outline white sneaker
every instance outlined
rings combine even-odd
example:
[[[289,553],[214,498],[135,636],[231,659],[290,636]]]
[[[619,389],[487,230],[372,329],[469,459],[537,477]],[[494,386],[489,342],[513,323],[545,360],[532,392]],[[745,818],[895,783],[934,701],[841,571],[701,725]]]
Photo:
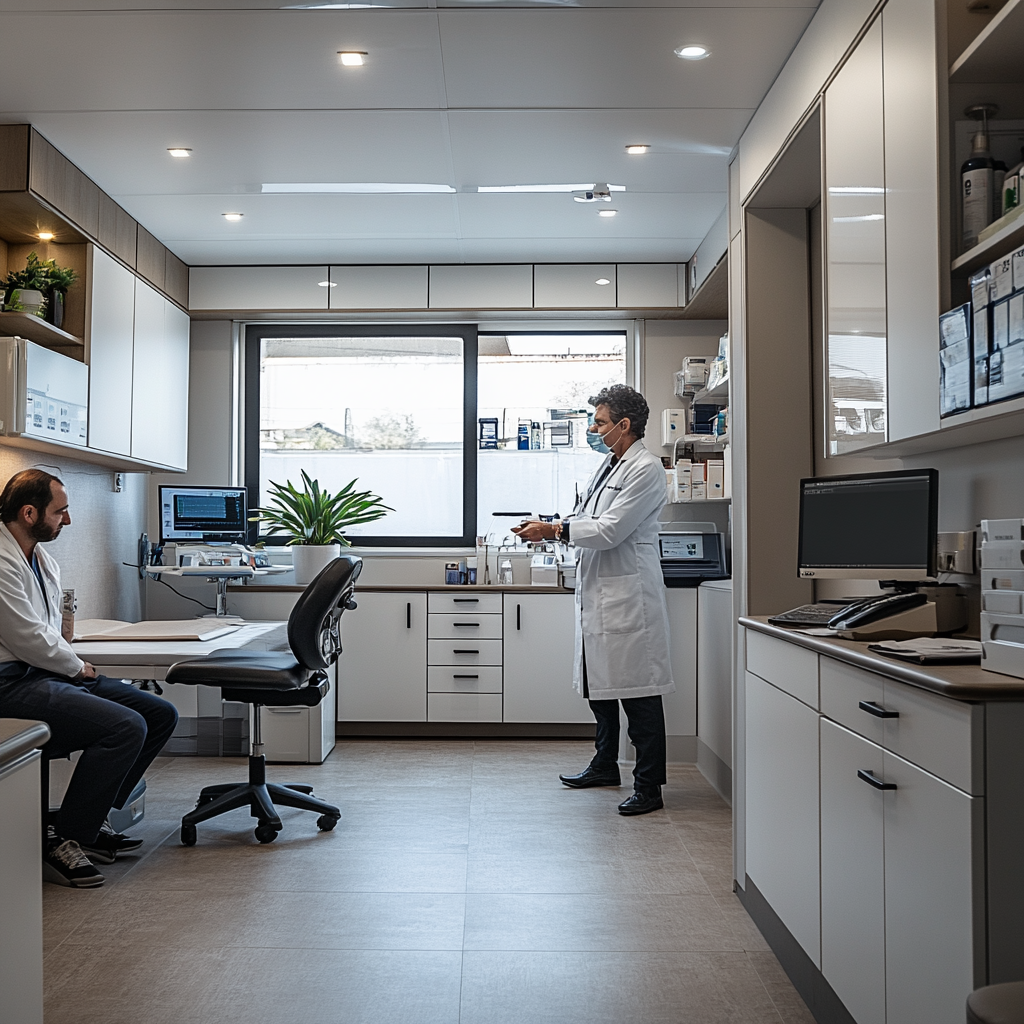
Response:
[[[42,877],[46,881],[67,887],[82,888],[95,888],[103,885],[105,878],[97,870],[82,850],[78,843],[72,840],[65,840],[61,842],[58,838],[48,844],[43,858]]]

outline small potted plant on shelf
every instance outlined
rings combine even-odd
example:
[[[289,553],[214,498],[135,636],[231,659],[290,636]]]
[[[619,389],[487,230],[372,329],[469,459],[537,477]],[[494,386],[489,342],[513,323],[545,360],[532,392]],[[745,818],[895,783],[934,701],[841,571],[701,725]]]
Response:
[[[10,272],[4,282],[6,294],[5,310],[24,312],[44,318],[59,329],[63,321],[64,298],[68,289],[78,277],[73,269],[59,267],[54,259],[40,260],[34,250],[28,256],[24,270]]]
[[[48,269],[49,283],[46,310],[46,318],[53,326],[60,328],[63,323],[65,301],[68,290],[77,278],[77,272],[70,268],[59,267],[54,260],[50,259],[42,263]]]
[[[356,478],[334,495],[324,489],[303,470],[301,474],[303,487],[300,491],[289,480],[283,485],[271,481],[269,489],[271,500],[267,507],[252,510],[258,513],[249,520],[268,524],[268,534],[289,534],[288,545],[292,546],[296,583],[305,585],[312,581],[325,565],[340,555],[341,546],[351,546],[343,531],[352,526],[378,520],[394,509],[383,504],[380,497],[368,491],[356,492]]]

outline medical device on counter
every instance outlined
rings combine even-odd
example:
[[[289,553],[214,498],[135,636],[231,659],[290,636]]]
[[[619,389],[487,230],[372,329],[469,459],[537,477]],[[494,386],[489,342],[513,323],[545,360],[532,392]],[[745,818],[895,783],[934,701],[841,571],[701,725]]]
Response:
[[[663,528],[659,533],[659,553],[665,587],[671,588],[697,587],[703,581],[729,579],[727,567],[724,536],[713,523],[689,522],[663,523]]]

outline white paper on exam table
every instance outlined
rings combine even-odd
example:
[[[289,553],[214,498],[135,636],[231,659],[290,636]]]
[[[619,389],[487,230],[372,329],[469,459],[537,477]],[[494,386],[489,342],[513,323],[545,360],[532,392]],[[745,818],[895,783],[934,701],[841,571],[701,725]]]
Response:
[[[222,577],[245,578],[257,575],[262,570],[256,570],[248,566],[200,565],[194,566],[145,566],[145,570],[149,575],[193,576],[211,578]]]
[[[240,627],[239,623],[226,623],[208,618],[187,620],[154,620],[131,623],[118,620],[89,619],[76,621],[74,641],[79,642],[167,641],[209,641],[237,631]]]

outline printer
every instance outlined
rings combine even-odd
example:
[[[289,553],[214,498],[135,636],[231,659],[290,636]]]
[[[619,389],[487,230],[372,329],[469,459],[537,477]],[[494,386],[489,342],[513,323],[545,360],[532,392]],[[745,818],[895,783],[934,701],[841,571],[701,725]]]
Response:
[[[659,553],[665,587],[673,588],[697,587],[704,581],[728,579],[724,536],[713,523],[691,522],[663,523],[659,535]]]

